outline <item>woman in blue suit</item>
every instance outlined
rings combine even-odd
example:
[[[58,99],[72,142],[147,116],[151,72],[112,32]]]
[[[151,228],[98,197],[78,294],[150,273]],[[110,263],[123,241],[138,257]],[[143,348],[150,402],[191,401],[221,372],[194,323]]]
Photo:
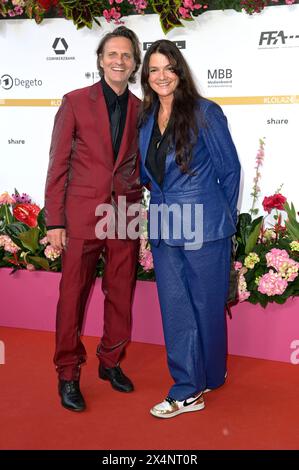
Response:
[[[227,347],[225,305],[228,289],[230,265],[231,237],[235,231],[240,174],[240,165],[234,144],[227,126],[227,121],[220,107],[215,103],[201,97],[197,91],[188,66],[180,51],[170,40],[159,40],[152,44],[145,54],[141,77],[144,98],[140,124],[140,144],[143,183],[149,185],[151,194],[149,213],[149,237],[152,248],[169,367],[174,383],[165,399],[150,410],[151,414],[160,418],[170,418],[185,412],[204,409],[203,391],[221,386],[225,382]]]

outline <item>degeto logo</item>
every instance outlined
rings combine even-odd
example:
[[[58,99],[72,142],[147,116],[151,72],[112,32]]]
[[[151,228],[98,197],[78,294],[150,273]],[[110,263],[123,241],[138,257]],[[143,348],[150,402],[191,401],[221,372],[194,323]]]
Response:
[[[0,86],[5,90],[10,90],[13,86],[16,87],[23,87],[28,89],[34,87],[40,87],[43,85],[43,81],[39,79],[36,78],[32,79],[22,79],[18,77],[13,77],[8,74],[5,74],[0,77]]]
[[[13,84],[13,79],[10,75],[6,74],[5,74],[0,77],[0,85],[3,89],[8,90],[12,88]]]
[[[66,52],[68,48],[68,45],[65,39],[64,38],[56,37],[54,41],[52,47],[56,55],[64,55]]]

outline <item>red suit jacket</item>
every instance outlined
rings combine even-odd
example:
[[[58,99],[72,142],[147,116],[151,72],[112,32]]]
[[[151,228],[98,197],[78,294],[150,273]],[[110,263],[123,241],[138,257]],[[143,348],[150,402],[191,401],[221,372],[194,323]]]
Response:
[[[85,239],[96,239],[95,227],[100,218],[94,215],[96,208],[100,203],[116,204],[118,196],[126,196],[129,203],[140,202],[142,191],[140,183],[138,146],[137,139],[137,118],[140,100],[129,91],[128,106],[125,127],[118,156],[114,163],[109,117],[101,83],[99,82],[91,86],[71,92],[65,95],[55,118],[50,151],[50,159],[47,177],[45,195],[45,214],[47,226],[65,226],[69,237]]]

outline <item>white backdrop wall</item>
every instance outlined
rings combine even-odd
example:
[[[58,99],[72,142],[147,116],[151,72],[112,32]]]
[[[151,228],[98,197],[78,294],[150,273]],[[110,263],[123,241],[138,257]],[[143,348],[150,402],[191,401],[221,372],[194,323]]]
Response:
[[[299,116],[299,5],[268,7],[262,13],[253,17],[230,10],[207,12],[185,27],[176,29],[167,36],[169,40],[184,42],[182,51],[190,65],[201,94],[220,103],[227,117],[242,165],[242,189],[239,204],[241,211],[247,211],[251,206],[251,192],[253,183],[255,160],[260,138],[265,138],[265,159],[262,171],[260,207],[263,196],[273,194],[280,185],[284,184],[282,193],[299,208],[298,176]],[[62,96],[66,92],[89,85],[98,80],[95,51],[102,35],[115,28],[101,19],[102,28],[95,25],[92,31],[86,29],[77,31],[71,22],[61,19],[50,19],[38,26],[31,20],[0,20],[0,193],[14,189],[31,194],[36,202],[43,206],[43,194],[53,120]],[[132,16],[125,19],[125,24],[136,32],[142,44],[164,37],[158,19],[155,15]],[[132,91],[141,98],[140,88],[138,84],[131,87]]]

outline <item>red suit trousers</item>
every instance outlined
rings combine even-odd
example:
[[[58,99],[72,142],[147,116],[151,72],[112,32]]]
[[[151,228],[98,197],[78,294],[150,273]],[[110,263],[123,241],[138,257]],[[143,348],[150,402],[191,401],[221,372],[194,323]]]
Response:
[[[111,239],[101,240],[85,240],[69,238],[62,256],[62,276],[60,286],[60,294],[57,308],[56,327],[56,347],[54,360],[60,380],[78,380],[80,373],[80,365],[86,361],[86,351],[81,339],[82,327],[86,305],[95,276],[96,267],[99,256],[103,253],[105,261],[105,268],[102,283],[102,290],[105,296],[104,305],[104,326],[102,339],[97,349],[97,355],[105,367],[113,367],[117,365],[131,336],[131,312],[134,290],[136,282],[136,271],[139,241]]]

